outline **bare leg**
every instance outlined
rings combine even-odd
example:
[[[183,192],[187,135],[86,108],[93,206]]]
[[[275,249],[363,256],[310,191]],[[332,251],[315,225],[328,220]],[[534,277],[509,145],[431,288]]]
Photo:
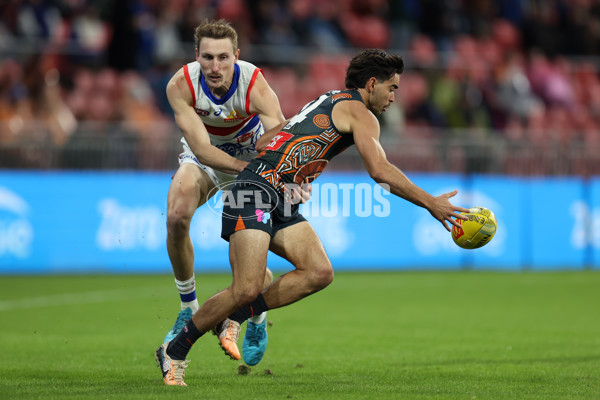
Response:
[[[263,289],[262,294],[267,306],[271,309],[282,307],[297,301],[328,286],[333,280],[333,269],[320,240],[316,233],[308,222],[302,222],[281,230],[268,242],[269,235],[259,230],[245,230],[237,232],[230,237],[230,259],[234,274],[234,284],[209,300],[223,301],[226,297],[220,297],[221,293],[233,290],[237,287],[238,292],[228,294],[227,299],[241,299],[228,304],[226,308],[231,309],[231,303],[235,306],[232,310],[237,310],[255,299],[258,294],[254,295],[254,291],[262,278],[266,262],[267,253],[264,248],[266,242],[270,250],[291,262],[295,269],[275,279],[267,288]],[[245,281],[235,283],[236,276]],[[203,311],[204,304],[195,316]],[[261,237],[260,244],[257,236]]]
[[[167,248],[175,278],[180,281],[190,280],[194,273],[194,249],[189,233],[191,221],[196,209],[208,200],[208,194],[215,186],[206,173],[194,164],[182,164],[179,168],[172,180],[168,194],[167,217]]]
[[[271,271],[267,267],[266,271],[263,284],[263,289],[267,288],[272,282],[273,280],[273,275]]]
[[[233,275],[232,285],[205,301],[192,318],[195,326],[201,332],[206,332],[228,317],[231,313],[253,301],[259,294],[265,282],[266,272],[266,261],[270,239],[270,235],[262,231],[249,229],[236,232],[230,238],[230,259]]]
[[[194,327],[179,334],[168,349],[175,355],[183,359],[197,338],[218,324],[234,312],[258,299],[261,290],[267,307],[276,308],[290,304],[324,288],[333,281],[333,272],[331,264],[317,235],[308,222],[302,222],[279,231],[272,239],[269,234],[259,230],[249,229],[239,231],[230,236],[230,259],[233,275],[232,285],[208,299],[191,318]],[[296,269],[278,278],[264,290],[262,288],[265,282],[268,248],[292,262]],[[239,359],[240,355],[236,344],[239,324],[232,322],[227,326],[237,328],[237,333],[233,332],[230,339],[227,328],[219,335],[221,345],[232,358]],[[260,301],[254,303],[254,310],[250,309],[250,314],[256,311],[265,311],[264,304]]]
[[[272,309],[284,306],[295,302],[328,286],[333,280],[333,268],[322,244],[317,234],[308,222],[302,222],[281,230],[274,236],[270,246],[271,251],[290,261],[296,269],[279,277],[268,287],[262,293],[267,305]]]
[[[189,280],[194,275],[194,249],[189,233],[191,221],[196,209],[204,204],[216,193],[214,183],[204,171],[194,164],[182,164],[172,179],[168,195],[167,216],[167,249],[172,266],[175,278],[181,281]],[[272,273],[268,268],[263,282],[265,289],[272,281]]]

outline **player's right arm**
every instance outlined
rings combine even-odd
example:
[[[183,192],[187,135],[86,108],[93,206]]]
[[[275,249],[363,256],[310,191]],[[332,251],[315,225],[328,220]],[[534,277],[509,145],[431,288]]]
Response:
[[[182,69],[180,69],[171,79],[167,85],[166,91],[169,102],[174,113],[176,123],[182,132],[184,137],[192,151],[200,163],[221,171],[232,174],[237,174],[243,170],[247,164],[247,162],[239,160],[229,155],[211,144],[209,135],[204,124],[193,108],[193,99]]]
[[[369,174],[378,184],[384,184],[391,193],[426,209],[430,212],[432,216],[441,222],[447,230],[451,230],[446,221],[454,225],[459,226],[455,219],[466,219],[459,212],[469,211],[464,208],[455,206],[450,203],[449,198],[455,196],[457,191],[450,192],[436,197],[428,193],[416,185],[399,169],[388,161],[384,150],[379,141],[380,131],[379,123],[374,115],[359,101],[344,101],[335,106],[332,117],[335,125],[342,132],[352,133],[355,144],[363,160]]]

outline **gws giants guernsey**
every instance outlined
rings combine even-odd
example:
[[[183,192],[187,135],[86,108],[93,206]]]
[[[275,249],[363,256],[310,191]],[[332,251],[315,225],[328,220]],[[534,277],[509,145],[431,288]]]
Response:
[[[299,185],[305,182],[311,182],[318,177],[330,160],[354,143],[353,134],[341,134],[332,123],[332,109],[338,103],[344,101],[363,101],[358,90],[346,90],[342,91],[330,91],[304,106],[302,110],[290,120],[280,133],[276,135],[262,153],[245,168],[261,176],[276,188],[285,193],[285,184],[295,184]]]
[[[254,147],[257,140],[264,132],[262,125],[257,114],[251,114],[249,110],[250,102],[250,93],[258,75],[262,71],[252,64],[239,60],[234,66],[234,75],[232,83],[226,95],[221,98],[215,97],[207,86],[198,61],[192,62],[183,67],[183,72],[192,95],[195,112],[199,115],[207,130],[212,144],[232,156],[247,161],[255,157],[257,153]],[[181,138],[182,142],[187,145],[185,138]]]

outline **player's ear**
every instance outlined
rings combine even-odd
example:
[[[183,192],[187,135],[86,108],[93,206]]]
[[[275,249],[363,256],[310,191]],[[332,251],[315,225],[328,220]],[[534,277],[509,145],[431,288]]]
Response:
[[[367,88],[369,92],[373,92],[377,83],[377,79],[373,77],[372,77],[368,80],[367,84]]]
[[[240,49],[239,48],[235,51],[234,55],[234,59],[236,63],[237,62],[239,58],[240,53]]]

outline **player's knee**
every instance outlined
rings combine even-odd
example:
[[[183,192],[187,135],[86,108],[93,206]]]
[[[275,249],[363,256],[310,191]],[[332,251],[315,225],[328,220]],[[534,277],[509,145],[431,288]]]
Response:
[[[243,307],[249,304],[257,298],[260,293],[260,291],[251,291],[253,292],[248,292],[240,293],[234,297],[236,307]]]
[[[190,230],[191,218],[183,213],[179,210],[174,209],[167,211],[167,230],[170,235],[177,237],[183,235]]]
[[[234,289],[233,293],[234,297],[234,301],[237,307],[242,307],[250,303],[256,299],[261,292],[262,288],[260,285],[245,285],[241,288]]]
[[[333,267],[332,269],[331,263],[327,262],[320,265],[319,267],[314,269],[311,278],[313,286],[314,288],[319,290],[324,288],[331,284],[333,280],[334,276]]]

